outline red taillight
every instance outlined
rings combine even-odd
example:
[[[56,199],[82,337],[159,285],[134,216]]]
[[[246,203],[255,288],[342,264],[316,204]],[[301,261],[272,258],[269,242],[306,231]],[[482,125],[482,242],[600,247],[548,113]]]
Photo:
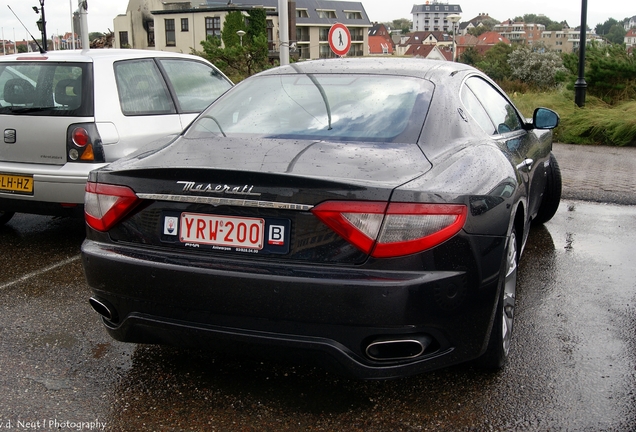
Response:
[[[72,132],[72,140],[75,145],[79,147],[84,147],[90,143],[90,137],[88,133],[84,128],[80,127],[76,127]]]
[[[448,204],[359,202],[325,202],[315,207],[311,212],[345,239],[364,252],[376,258],[384,258],[408,255],[429,249],[449,239],[461,230],[466,220],[467,210],[466,205]]]
[[[104,232],[107,231],[118,222],[136,206],[140,200],[136,195],[133,190],[125,186],[111,185],[89,182],[86,183],[85,205],[85,218],[88,225],[95,230]]]
[[[105,157],[101,138],[95,123],[79,123],[70,125],[67,130],[67,162],[74,162],[100,163],[105,162]]]

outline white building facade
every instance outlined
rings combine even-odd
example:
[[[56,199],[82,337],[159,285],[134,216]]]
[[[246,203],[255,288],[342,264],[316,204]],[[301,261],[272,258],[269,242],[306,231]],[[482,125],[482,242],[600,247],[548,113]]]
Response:
[[[448,18],[449,15],[461,15],[462,10],[460,5],[454,4],[442,3],[434,0],[421,5],[414,5],[412,9],[413,22],[413,26],[412,30],[415,32],[420,31],[435,31],[452,32],[453,28],[453,23]]]

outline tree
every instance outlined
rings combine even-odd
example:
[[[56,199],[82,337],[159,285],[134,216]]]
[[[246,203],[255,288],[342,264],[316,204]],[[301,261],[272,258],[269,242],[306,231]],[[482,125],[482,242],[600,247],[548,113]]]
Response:
[[[626,32],[622,24],[617,24],[612,26],[606,36],[607,40],[614,44],[623,44]]]
[[[474,66],[478,64],[479,62],[483,60],[483,56],[472,46],[465,49],[460,57],[459,62],[470,65]]]
[[[399,18],[401,19],[397,19],[393,20],[390,24],[391,29],[403,29],[401,30],[407,29],[407,33],[412,27],[412,21],[406,18]]]
[[[599,45],[592,42],[586,51],[586,80],[590,94],[598,97],[609,103],[615,103],[619,101],[636,97],[636,58],[632,55],[628,54],[622,45]]]
[[[605,35],[607,35],[612,27],[618,24],[617,20],[613,18],[610,18],[607,20],[602,24],[597,24],[595,28],[595,30],[596,34],[604,36]]]
[[[209,36],[206,40],[201,42],[204,51],[193,50],[193,53],[209,60],[235,82],[240,81],[245,78],[269,67],[268,53],[266,16],[263,9],[257,8],[250,11],[248,24],[245,23],[245,17],[241,11],[233,11],[227,14],[220,38]],[[241,38],[236,32],[240,30],[245,31],[245,35]]]
[[[525,46],[517,49],[509,54],[508,60],[511,70],[511,78],[516,79],[540,89],[546,89],[557,86],[557,76],[562,75],[567,71],[560,56],[555,52],[547,50],[544,47],[538,46],[529,47]]]
[[[473,36],[478,37],[483,34],[491,30],[488,27],[484,26],[477,26],[471,28],[467,30],[467,33]]]
[[[266,13],[265,9],[261,8],[255,8],[250,11],[249,18],[249,23],[248,27],[247,32],[248,37],[252,40],[260,35],[267,35],[267,20]]]
[[[508,60],[508,56],[513,52],[514,48],[511,45],[501,42],[491,48],[484,54],[483,59],[476,64],[476,66],[494,80],[498,81],[502,81],[511,77],[511,69]]]
[[[239,31],[243,31],[247,33],[247,26],[245,21],[245,17],[241,11],[232,11],[226,15],[221,36],[223,43],[227,48],[240,45],[241,39],[237,33]]]
[[[544,25],[547,31],[559,31],[563,29],[565,22],[560,23],[553,21],[548,17],[543,15],[530,14],[526,14],[522,17],[515,17],[514,22],[522,22],[530,24],[539,24]]]
[[[89,41],[91,42],[97,39],[99,39],[105,36],[105,34],[101,32],[90,32],[89,35]]]

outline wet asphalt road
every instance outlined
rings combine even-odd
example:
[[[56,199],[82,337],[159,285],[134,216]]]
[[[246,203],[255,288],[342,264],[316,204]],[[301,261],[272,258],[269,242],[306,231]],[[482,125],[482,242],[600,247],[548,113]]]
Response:
[[[39,430],[178,431],[418,431],[423,430],[636,431],[636,265],[636,206],[581,201],[579,197],[563,201],[554,219],[531,233],[520,265],[516,323],[510,362],[502,372],[489,375],[467,364],[397,381],[367,382],[345,379],[308,364],[235,359],[204,351],[124,344],[110,340],[88,303],[89,292],[84,280],[78,252],[85,232],[81,221],[18,214],[0,233],[0,412],[0,429]],[[577,169],[561,160],[566,197],[572,196],[570,174]],[[563,146],[556,155],[571,150]]]

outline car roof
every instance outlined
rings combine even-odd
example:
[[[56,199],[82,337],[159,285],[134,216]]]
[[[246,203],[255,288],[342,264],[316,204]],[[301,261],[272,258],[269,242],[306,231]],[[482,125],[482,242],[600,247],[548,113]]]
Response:
[[[407,58],[336,58],[299,62],[266,71],[260,75],[267,75],[292,74],[296,73],[307,74],[327,73],[332,74],[372,74],[409,76],[439,81],[444,76],[452,76],[461,71],[478,73],[477,69],[465,64],[445,61]]]
[[[184,58],[197,59],[206,61],[201,57],[186,54],[152,50],[118,49],[93,49],[91,50],[71,50],[49,51],[43,54],[38,52],[14,54],[0,57],[0,62],[7,61],[42,60],[82,62],[89,62],[100,61],[100,59],[106,59],[109,61],[114,61],[139,58]]]

